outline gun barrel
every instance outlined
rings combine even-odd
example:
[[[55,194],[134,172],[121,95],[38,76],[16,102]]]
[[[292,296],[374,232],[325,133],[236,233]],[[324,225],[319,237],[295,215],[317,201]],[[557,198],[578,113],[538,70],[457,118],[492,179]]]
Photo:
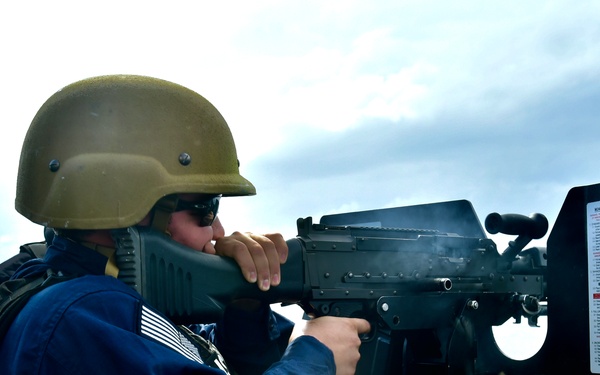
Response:
[[[451,279],[447,278],[436,278],[438,279],[434,279],[440,289],[438,290],[448,291],[452,289],[452,283]]]

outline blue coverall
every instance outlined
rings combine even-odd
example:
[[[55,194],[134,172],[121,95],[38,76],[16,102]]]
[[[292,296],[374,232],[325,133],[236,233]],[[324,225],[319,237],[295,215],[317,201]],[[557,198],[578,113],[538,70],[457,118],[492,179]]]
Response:
[[[176,326],[160,313],[147,304],[137,292],[114,277],[104,275],[107,258],[93,250],[57,235],[43,259],[35,259],[24,264],[12,278],[44,274],[48,268],[76,277],[49,287],[34,295],[15,319],[0,347],[0,374],[193,374],[224,374],[217,359],[210,368],[207,364],[206,354],[186,330]],[[224,358],[229,371],[244,374],[336,374],[332,351],[310,336],[300,336],[285,349],[292,326],[291,322],[275,313],[267,305],[260,311],[252,314],[228,307],[221,322],[190,326],[192,331],[215,345]]]

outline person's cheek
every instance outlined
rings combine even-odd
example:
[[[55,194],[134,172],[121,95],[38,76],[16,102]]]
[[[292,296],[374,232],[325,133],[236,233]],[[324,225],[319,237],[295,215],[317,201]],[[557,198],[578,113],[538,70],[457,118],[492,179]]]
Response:
[[[213,231],[211,227],[199,227],[191,215],[186,215],[184,211],[172,214],[169,226],[169,231],[173,240],[186,246],[198,251],[204,251],[206,246],[210,243],[213,236]],[[208,247],[207,250],[211,251]]]

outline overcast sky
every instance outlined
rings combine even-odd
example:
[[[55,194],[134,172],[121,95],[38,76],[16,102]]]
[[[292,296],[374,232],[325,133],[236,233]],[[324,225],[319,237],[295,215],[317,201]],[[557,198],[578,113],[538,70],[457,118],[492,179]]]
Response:
[[[0,6],[1,70],[0,111],[3,133],[0,146],[4,171],[0,187],[0,261],[16,253],[19,244],[42,239],[42,230],[14,212],[15,181],[20,147],[30,121],[45,100],[63,86],[86,77],[118,73],[150,75],[179,83],[204,95],[222,112],[234,133],[243,174],[257,186],[258,196],[223,200],[221,217],[229,231],[282,232],[287,238],[295,235],[295,220],[300,217],[463,199],[471,201],[482,221],[489,212],[544,213],[552,225],[570,187],[600,183],[597,159],[600,135],[600,1],[348,1],[113,1],[55,1],[3,2]]]
[[[41,230],[14,212],[15,179],[21,143],[34,113],[53,92],[70,83],[90,76],[118,73],[144,74],[170,80],[194,89],[214,103],[229,123],[237,143],[242,173],[257,186],[258,196],[224,200],[221,216],[229,230],[278,231],[294,237],[297,217],[462,199],[471,201],[482,220],[489,212],[544,213],[553,222],[570,187],[600,182],[596,159],[600,129],[597,123],[600,112],[600,3],[556,1],[501,2],[449,1],[232,1],[226,2],[172,1],[104,1],[97,5],[76,1],[2,2],[0,16],[2,41],[1,114],[4,132],[1,145],[4,169],[0,191],[2,233],[0,259],[11,255],[20,243],[41,239]]]

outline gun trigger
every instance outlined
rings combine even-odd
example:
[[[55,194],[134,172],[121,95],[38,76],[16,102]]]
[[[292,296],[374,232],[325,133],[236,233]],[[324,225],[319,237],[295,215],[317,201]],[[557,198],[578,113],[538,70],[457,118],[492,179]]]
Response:
[[[371,341],[374,337],[376,337],[377,330],[376,325],[369,321],[370,326],[371,328],[369,332],[361,334],[359,334],[359,339],[360,337],[361,342],[367,342]]]

